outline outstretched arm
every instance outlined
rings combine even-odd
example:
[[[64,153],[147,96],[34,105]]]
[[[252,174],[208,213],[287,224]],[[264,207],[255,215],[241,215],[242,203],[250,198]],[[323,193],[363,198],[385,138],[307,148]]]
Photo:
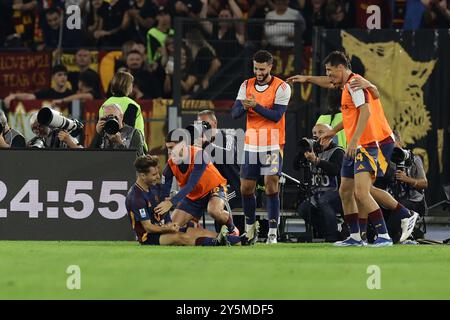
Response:
[[[289,83],[293,83],[297,82],[302,83],[311,83],[319,86],[325,88],[332,89],[336,89],[335,85],[331,82],[331,79],[327,76],[321,76],[301,75],[296,75],[289,78],[285,80]]]

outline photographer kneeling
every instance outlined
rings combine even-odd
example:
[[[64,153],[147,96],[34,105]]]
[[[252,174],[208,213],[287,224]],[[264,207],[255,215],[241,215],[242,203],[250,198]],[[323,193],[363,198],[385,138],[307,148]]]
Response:
[[[143,137],[140,131],[123,123],[123,113],[121,108],[116,104],[109,104],[102,107],[104,112],[102,118],[100,118],[96,126],[96,131],[97,133],[92,142],[89,148],[104,149],[135,149],[136,151],[137,157],[144,155],[144,142]]]
[[[394,130],[395,140],[395,147],[392,154],[390,163],[386,175],[388,182],[387,191],[392,194],[394,198],[404,206],[418,213],[422,218],[426,213],[426,204],[424,191],[428,188],[428,183],[422,161],[418,155],[414,155],[410,150],[406,149],[399,133]],[[398,236],[401,232],[398,222],[393,221],[396,219],[387,219],[388,231],[395,243],[399,238]]]
[[[322,146],[317,141],[318,137],[332,129],[328,124],[316,124],[312,131],[313,135],[313,140],[304,138],[300,141],[299,146],[300,150],[295,158],[294,168],[298,170],[304,170],[303,175],[304,179],[312,178],[311,198],[302,202],[298,209],[299,214],[304,218],[306,222],[311,223],[318,237],[324,237],[327,242],[334,242],[339,240],[336,213],[342,213],[342,206],[339,194],[340,172],[345,151],[331,140]],[[311,209],[311,221],[308,221],[308,209]]]
[[[79,143],[77,139],[73,137],[70,133],[79,131],[82,127],[81,123],[66,118],[58,112],[47,107],[43,107],[38,113],[34,113],[30,118],[30,126],[32,131],[36,136],[31,139],[27,144],[27,148],[36,148],[43,149],[47,148],[54,149],[70,149],[83,148]],[[54,121],[63,125],[55,125]]]

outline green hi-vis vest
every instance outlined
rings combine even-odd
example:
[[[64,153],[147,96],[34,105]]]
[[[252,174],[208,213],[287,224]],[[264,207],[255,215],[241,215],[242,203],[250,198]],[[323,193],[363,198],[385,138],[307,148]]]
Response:
[[[334,127],[341,122],[342,122],[342,113],[338,113],[334,115],[334,118],[332,122],[331,119],[331,115],[321,115],[318,119],[316,123],[317,124],[321,123],[330,125],[330,126]],[[339,146],[345,149],[347,148],[347,143],[344,130],[339,131],[337,134],[338,139],[337,143]]]
[[[135,128],[141,132],[144,138],[144,142],[145,150],[149,150],[148,149],[146,142],[146,137],[144,129],[144,121],[143,116],[141,110],[141,106],[136,102],[132,99],[128,97],[113,97],[115,96],[108,98],[102,105],[102,106],[99,111],[99,118],[103,117],[104,113],[103,106],[111,104],[116,104],[120,106],[123,113],[125,113],[128,108],[129,104],[136,106],[137,110],[137,111],[135,123],[134,129]]]
[[[163,46],[168,35],[169,36],[173,36],[174,34],[174,30],[170,29],[168,33],[164,33],[155,27],[149,30],[147,34],[147,49],[148,63],[152,63],[160,58],[161,56],[160,52],[155,50],[154,48],[152,51],[150,37],[152,37],[156,39],[160,44],[160,46]]]

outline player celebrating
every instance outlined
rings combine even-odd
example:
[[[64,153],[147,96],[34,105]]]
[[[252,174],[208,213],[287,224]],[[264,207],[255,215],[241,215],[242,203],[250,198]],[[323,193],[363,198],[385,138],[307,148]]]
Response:
[[[173,222],[181,226],[183,226],[191,220],[196,220],[200,219],[206,210],[214,220],[221,225],[226,225],[231,235],[239,236],[239,231],[234,225],[231,213],[224,210],[226,195],[226,179],[223,178],[212,163],[207,153],[200,148],[189,145],[187,140],[191,140],[186,130],[182,129],[177,129],[172,131],[167,135],[166,142],[166,146],[168,150],[169,158],[167,165],[163,173],[164,181],[161,193],[164,199],[155,209],[156,214],[163,215],[175,205],[177,206],[173,213]],[[174,197],[168,198],[174,177],[175,177],[181,189]]]
[[[153,156],[148,155],[137,158],[134,164],[137,174],[137,178],[136,182],[129,190],[126,200],[126,206],[132,226],[135,231],[138,240],[141,244],[158,245],[213,246],[236,244],[235,245],[252,243],[247,238],[228,235],[227,227],[223,226],[219,234],[200,228],[181,228],[176,224],[172,222],[169,213],[162,218],[152,210],[158,205],[159,199],[159,184],[160,176],[158,166],[158,158]]]
[[[376,86],[350,70],[348,59],[343,52],[335,51],[324,60],[327,71],[327,76],[309,76],[297,75],[286,80],[290,82],[309,82],[330,89],[339,88],[343,89],[341,104],[342,113],[346,115],[344,121],[320,138],[325,139],[331,138],[343,128],[347,138],[352,135],[356,139],[355,132],[360,120],[362,125],[366,123],[360,138],[366,141],[366,146],[357,150],[362,152],[372,149],[368,155],[370,167],[361,163],[362,155],[355,158],[358,165],[355,169],[355,173],[368,168],[375,166],[373,179],[384,175],[394,147],[393,135],[384,113]],[[372,199],[396,213],[401,222],[402,235],[399,242],[406,240],[411,234],[418,216],[416,212],[407,209],[397,201],[387,192],[370,185],[370,199],[361,202],[355,194],[356,198],[350,199],[352,192],[345,183],[352,185],[353,176],[350,171],[351,163],[347,159],[343,165],[342,176],[345,185],[341,184],[341,198],[346,197],[350,200],[345,203],[343,198],[343,205],[346,219],[354,225],[352,232],[357,231],[354,213],[356,202],[364,208],[359,211],[359,228],[363,238],[366,232],[368,216],[378,232],[378,238],[374,245],[379,246],[390,245],[392,241],[388,240],[385,224],[380,210],[368,211],[374,208]],[[348,241],[341,242],[340,245],[359,244],[347,238]],[[364,196],[355,184],[356,192],[363,198]],[[371,154],[377,154],[373,160]],[[367,111],[365,104],[369,107]],[[353,145],[351,149],[355,150]],[[364,117],[368,117],[367,121]]]
[[[285,114],[291,95],[290,86],[280,79],[270,74],[273,63],[273,57],[268,51],[262,50],[255,53],[253,57],[253,65],[255,77],[244,81],[240,88],[232,110],[232,118],[237,119],[245,114],[247,118],[244,151],[244,159],[241,169],[241,190],[243,207],[246,218],[246,232],[252,237],[255,229],[256,211],[256,204],[255,191],[258,178],[264,176],[265,191],[267,198],[267,208],[269,220],[269,230],[266,244],[277,243],[277,230],[280,211],[278,189],[279,178],[281,174],[283,157],[283,149],[285,142]]]

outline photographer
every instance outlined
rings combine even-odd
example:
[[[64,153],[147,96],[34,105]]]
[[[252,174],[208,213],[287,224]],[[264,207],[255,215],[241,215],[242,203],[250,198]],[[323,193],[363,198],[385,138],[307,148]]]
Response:
[[[36,136],[27,143],[27,147],[32,148],[37,148],[42,149],[46,148],[59,149],[70,149],[83,148],[79,143],[77,139],[71,136],[68,131],[50,127],[39,123],[38,118],[38,113],[34,113],[30,118],[30,126],[33,132]]]
[[[316,236],[325,238],[327,242],[334,242],[338,240],[338,235],[336,214],[342,212],[342,206],[339,194],[340,172],[345,151],[329,139],[322,147],[317,141],[318,137],[332,129],[328,124],[316,124],[312,131],[313,135],[313,140],[304,138],[299,143],[300,150],[294,161],[294,169],[303,170],[303,179],[309,179],[312,175],[312,183],[311,198],[302,202],[298,209],[300,215],[304,217],[305,221],[312,224],[316,232]],[[311,221],[309,221],[308,209],[311,211]]]
[[[25,148],[25,139],[22,134],[15,130],[9,127],[5,113],[0,109],[0,148]]]
[[[386,174],[388,183],[387,189],[394,197],[400,203],[407,208],[416,212],[423,217],[426,211],[426,203],[424,191],[428,187],[428,183],[421,158],[405,148],[404,144],[399,133],[394,130],[395,140],[396,138],[395,146],[388,169]],[[398,240],[399,226],[397,219],[388,219],[387,222],[389,232],[394,241]],[[388,218],[393,218],[392,213]]]
[[[143,137],[140,131],[123,123],[123,113],[121,107],[116,104],[109,104],[102,107],[103,117],[100,118],[96,126],[96,131],[97,133],[92,142],[89,148],[106,149],[135,149],[137,156],[145,155]]]
[[[242,203],[240,192],[240,168],[237,159],[237,137],[229,130],[218,129],[218,122],[213,110],[203,110],[197,114],[197,121],[206,121],[209,125],[207,128],[206,141],[203,145],[203,149],[207,148],[210,152],[213,163],[220,173],[227,181],[229,186],[230,186],[229,195],[236,195],[229,202],[231,208],[241,207]]]

